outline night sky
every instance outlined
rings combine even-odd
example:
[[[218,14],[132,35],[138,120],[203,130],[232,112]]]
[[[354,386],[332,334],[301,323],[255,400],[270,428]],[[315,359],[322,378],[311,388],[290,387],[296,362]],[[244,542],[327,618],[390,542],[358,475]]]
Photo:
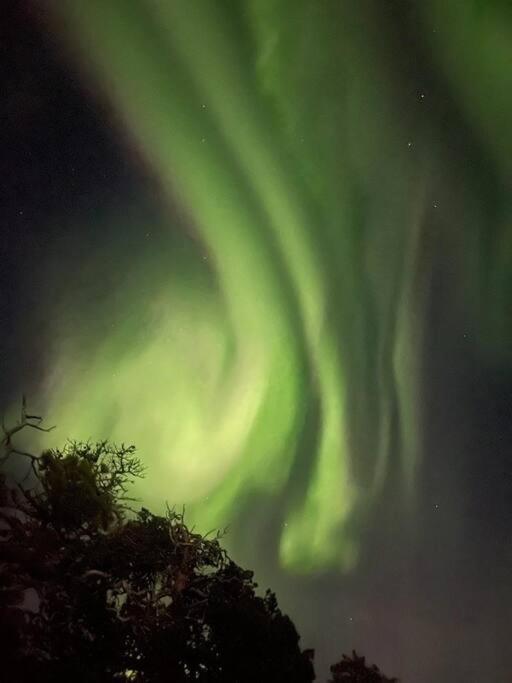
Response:
[[[325,680],[327,664],[353,648],[409,683],[506,683],[512,675],[508,659],[512,618],[512,7],[507,0],[225,0],[65,0],[42,2],[4,0],[0,5],[0,175],[1,179],[0,306],[0,407],[9,420],[25,392],[30,408],[58,427],[30,447],[59,446],[68,438],[134,442],[149,470],[135,493],[156,512],[167,502],[187,506],[187,518],[201,530],[229,526],[226,544],[236,561],[254,570],[261,587],[271,586],[301,632],[304,647],[315,647],[319,680]]]

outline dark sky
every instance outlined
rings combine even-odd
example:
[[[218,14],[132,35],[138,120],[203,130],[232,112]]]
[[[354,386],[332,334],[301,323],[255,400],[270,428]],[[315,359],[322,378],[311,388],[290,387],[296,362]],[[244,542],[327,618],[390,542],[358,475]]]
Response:
[[[497,104],[489,101],[489,120],[496,109],[496,127],[488,130],[489,145],[479,127],[478,102],[458,97],[457,78],[450,80],[441,66],[445,57],[420,48],[412,3],[386,1],[386,11],[367,1],[356,25],[374,41],[384,26],[391,89],[402,104],[405,139],[413,131],[415,147],[431,160],[426,192],[430,231],[418,248],[413,292],[421,291],[421,304],[412,307],[420,370],[414,398],[421,407],[421,461],[414,491],[414,513],[408,513],[393,465],[367,522],[360,527],[361,551],[357,568],[346,575],[331,570],[299,577],[281,570],[276,558],[251,543],[251,514],[242,513],[243,524],[234,531],[243,561],[257,568],[260,585],[271,585],[303,635],[305,645],[316,648],[320,671],[342,651],[360,649],[391,675],[398,674],[408,683],[509,682],[508,650],[512,623],[512,377],[510,278],[506,250],[510,240],[510,162],[505,159],[509,143],[495,144],[501,119]],[[135,262],[148,258],[147,242],[136,228],[142,219],[151,226],[157,249],[188,252],[199,240],[180,210],[179,192],[171,201],[160,190],[155,170],[126,133],[114,106],[70,58],[45,10],[24,1],[3,0],[0,10],[0,175],[1,179],[0,306],[1,407],[6,412],[24,391],[36,394],[52,363],[46,340],[52,336],[54,323],[68,311],[104,336],[104,292],[115,304],[127,270],[137,272]],[[349,384],[363,407],[358,429],[372,431],[371,392],[380,392],[369,361],[367,384]],[[372,204],[376,184],[354,184],[349,190],[363,206],[364,221],[374,221],[364,202]],[[363,310],[362,319],[383,329],[394,303],[382,307],[372,320]],[[276,535],[272,514],[260,519],[257,534]],[[487,84],[491,92],[507,86],[496,55],[495,81]],[[169,210],[173,216],[173,236],[168,238],[161,227]],[[379,173],[394,173],[396,160],[379,160]],[[420,115],[415,114],[425,92],[429,99]],[[475,74],[475,91],[480,87],[487,74]],[[408,197],[397,195],[395,206],[408,204]],[[503,4],[491,3],[509,21]],[[512,36],[512,21],[502,30]],[[482,28],[482,45],[489,39]]]

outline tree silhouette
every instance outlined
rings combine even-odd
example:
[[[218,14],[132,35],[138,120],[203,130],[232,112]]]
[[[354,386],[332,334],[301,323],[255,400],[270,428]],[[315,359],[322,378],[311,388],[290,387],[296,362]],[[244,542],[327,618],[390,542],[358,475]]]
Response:
[[[311,651],[300,652],[298,634],[291,620],[280,611],[274,593],[257,596],[253,573],[234,564],[220,544],[220,533],[211,538],[195,533],[185,524],[184,513],[169,508],[165,515],[155,515],[143,508],[136,512],[130,510],[127,486],[144,472],[132,446],[70,442],[62,449],[48,450],[38,457],[14,448],[11,436],[24,427],[41,429],[40,418],[27,415],[23,405],[21,422],[11,430],[4,429],[3,460],[16,453],[27,458],[32,476],[31,486],[8,484],[4,476],[0,480],[0,639],[5,655],[2,664],[6,680],[51,682],[71,680],[75,683],[127,681],[143,682],[258,683],[308,683],[314,680]]]
[[[332,677],[328,683],[397,683],[397,678],[389,678],[380,672],[379,668],[374,665],[370,667],[366,665],[365,657],[357,655],[354,650],[351,657],[343,654],[341,661],[330,667]]]

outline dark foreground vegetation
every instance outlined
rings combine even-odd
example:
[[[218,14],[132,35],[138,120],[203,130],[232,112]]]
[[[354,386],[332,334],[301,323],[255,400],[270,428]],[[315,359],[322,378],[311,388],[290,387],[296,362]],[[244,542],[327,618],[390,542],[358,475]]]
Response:
[[[0,474],[0,641],[3,647],[1,680],[20,683],[33,682],[110,683],[128,681],[140,683],[307,683],[315,680],[312,650],[300,650],[298,634],[290,618],[282,613],[272,592],[257,596],[253,573],[234,564],[220,544],[220,533],[201,535],[186,526],[183,513],[170,508],[163,517],[144,508],[134,511],[127,489],[134,479],[143,475],[143,467],[132,446],[70,442],[62,449],[49,450],[38,456],[17,449],[12,440],[24,428],[42,429],[40,418],[28,415],[23,404],[20,422],[11,429],[4,428],[0,455],[4,464],[13,456],[26,461],[27,471],[16,484]],[[392,683],[375,667],[370,667],[354,652],[331,667],[330,683]]]

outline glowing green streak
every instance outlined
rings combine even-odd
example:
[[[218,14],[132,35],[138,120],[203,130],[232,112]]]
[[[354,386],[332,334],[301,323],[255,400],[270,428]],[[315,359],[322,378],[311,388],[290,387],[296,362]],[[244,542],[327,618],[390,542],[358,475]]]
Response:
[[[84,359],[65,320],[53,343],[56,374],[47,381],[48,412],[64,436],[106,438],[135,442],[149,466],[148,477],[137,490],[152,506],[166,500],[189,503],[189,512],[203,529],[232,522],[238,505],[254,493],[278,494],[302,483],[298,457],[311,404],[318,404],[319,417],[314,450],[309,455],[308,481],[301,494],[284,498],[280,555],[284,566],[305,572],[333,566],[348,570],[357,560],[357,541],[345,531],[353,512],[370,505],[387,478],[392,448],[392,413],[398,405],[402,446],[398,454],[409,493],[413,492],[417,456],[418,406],[413,397],[418,378],[410,316],[416,295],[414,283],[421,219],[412,230],[416,206],[401,199],[412,195],[407,148],[400,141],[389,103],[393,99],[371,45],[346,37],[341,46],[334,24],[351,16],[335,2],[249,0],[233,6],[213,0],[138,1],[112,0],[70,0],[54,5],[71,43],[123,118],[124,124],[158,175],[164,196],[180,199],[209,254],[189,275],[170,263],[168,276],[154,285],[150,301],[136,296],[134,308],[146,311],[139,319],[124,320],[124,310],[115,311],[120,319],[105,341],[93,340]],[[373,197],[363,221],[347,198],[354,192]],[[400,171],[383,179],[375,161],[392,155]],[[142,326],[148,333],[135,344],[131,333]],[[137,275],[126,291],[136,292]],[[305,35],[297,35],[297,27],[309,27]],[[363,460],[363,475],[353,473]]]
[[[203,493],[200,480],[212,488],[223,475],[228,462],[241,455],[241,448],[261,406],[269,400],[270,377],[281,380],[297,405],[298,375],[289,324],[282,312],[285,306],[269,248],[258,234],[260,224],[247,194],[236,190],[240,183],[227,155],[217,142],[214,131],[208,145],[202,143],[204,132],[199,116],[201,104],[180,102],[176,91],[166,98],[154,90],[156,83],[144,78],[136,83],[141,100],[132,100],[131,82],[126,84],[124,110],[134,123],[132,128],[148,147],[148,152],[159,171],[164,187],[175,178],[175,164],[183,170],[176,180],[182,183],[182,191],[211,247],[229,315],[226,334],[234,334],[236,357],[220,391],[214,392],[209,401],[200,387],[195,398],[190,391],[190,385],[202,380],[190,372],[177,385],[176,374],[183,376],[183,363],[188,355],[197,353],[197,343],[205,343],[200,334],[208,311],[199,293],[197,307],[201,310],[187,331],[188,336],[183,346],[175,351],[157,340],[166,336],[166,327],[157,322],[155,348],[145,351],[139,362],[132,361],[122,372],[125,383],[123,389],[137,386],[137,397],[132,405],[126,405],[126,419],[119,422],[125,426],[140,413],[140,396],[160,396],[167,391],[175,396],[163,399],[163,413],[147,427],[147,435],[130,429],[130,438],[141,445],[160,440],[162,457],[175,466],[179,462],[187,480],[192,470],[196,472],[193,484],[187,486],[182,476],[174,490],[159,470],[156,474],[162,487],[155,491],[153,479],[148,479],[148,487],[157,498],[165,489],[169,497],[195,498]],[[125,43],[110,42],[105,35],[105,58],[113,67],[124,65]],[[284,438],[292,428],[295,417],[286,403],[276,413],[274,419],[278,420],[278,437]],[[145,56],[144,70],[155,75],[162,67],[143,43],[140,50]],[[101,15],[115,6],[100,3],[97,8],[99,25],[107,26],[110,19]],[[135,18],[129,25],[134,33],[125,37],[134,47],[141,37],[137,32],[139,24]],[[170,422],[170,432],[163,432],[157,426],[166,415]],[[204,370],[216,373],[219,365],[213,356]],[[182,425],[183,441],[172,429],[173,418]],[[158,378],[149,373],[147,368],[150,357],[157,368]],[[134,63],[128,65],[131,76],[143,65]],[[192,468],[189,460],[196,457],[204,464]],[[87,4],[87,13],[92,22],[94,16],[93,5]],[[190,306],[191,292],[183,291],[183,300]],[[290,351],[284,360],[278,348],[282,345]],[[155,102],[148,118],[145,108],[148,102]],[[114,391],[110,388],[111,397],[126,395]],[[163,389],[161,376],[162,372],[168,381]],[[217,473],[212,479],[208,462]],[[219,327],[219,321],[211,320],[212,328]],[[227,324],[221,320],[220,336]],[[279,461],[286,472],[286,458]],[[174,129],[175,135],[169,140],[169,129]],[[280,466],[273,475],[279,481]],[[94,378],[102,373],[99,369],[91,374]],[[160,431],[160,435],[149,437],[149,433]],[[144,102],[143,110],[139,110],[138,102]],[[147,419],[141,415],[139,421],[143,424]],[[139,378],[145,375],[142,389]],[[176,310],[169,300],[169,310]],[[163,81],[174,82],[166,75]],[[154,389],[162,386],[162,394]],[[168,325],[177,326],[174,319]],[[98,415],[103,407],[97,406]]]
[[[324,419],[316,466],[307,498],[300,513],[296,511],[283,533],[283,559],[289,564],[298,564],[300,545],[308,546],[304,553],[312,565],[322,566],[337,560],[339,541],[335,536],[352,505],[343,435],[343,398],[340,384],[341,370],[336,355],[326,350],[330,340],[329,332],[322,324],[325,305],[324,288],[316,257],[316,245],[310,234],[312,220],[307,217],[295,183],[289,182],[294,174],[276,155],[263,116],[257,117],[262,105],[253,95],[247,84],[247,75],[237,68],[240,60],[223,38],[228,32],[211,3],[193,4],[168,3],[158,5],[172,45],[179,49],[215,117],[228,145],[231,140],[236,140],[236,150],[240,164],[262,201],[281,249],[281,257],[288,267],[299,300],[308,346],[317,364]],[[195,39],[198,25],[203,26],[201,47],[190,54],[189,46]],[[326,500],[337,501],[327,507]],[[209,78],[203,78],[207,70]]]
[[[485,206],[479,200],[480,187],[467,186],[468,196],[459,221],[464,227],[465,267],[462,276],[474,323],[471,333],[477,336],[492,363],[511,363],[512,333],[509,311],[512,292],[512,244],[510,182],[512,175],[512,136],[510,124],[512,113],[512,71],[510,67],[512,56],[512,5],[505,0],[474,1],[466,3],[445,3],[439,0],[422,5],[431,51],[449,83],[457,106],[463,109],[488,163],[487,176],[494,179],[494,195]],[[482,244],[491,245],[486,260],[482,253]],[[478,276],[484,267],[488,276]]]
[[[300,393],[308,389],[302,378],[310,355],[314,360],[323,416],[318,456],[306,501],[293,513],[292,538],[298,525],[313,530],[310,566],[346,560],[342,544],[331,542],[350,508],[351,498],[343,432],[343,394],[339,361],[324,323],[323,281],[312,235],[313,227],[291,173],[276,150],[276,137],[253,88],[238,64],[235,46],[215,4],[160,3],[153,23],[139,6],[113,2],[75,3],[67,3],[68,17],[80,27],[80,35],[128,124],[159,173],[164,190],[178,187],[210,249],[229,316],[229,333],[234,337],[235,356],[227,375],[212,382],[222,390],[208,393],[202,385],[193,393],[194,377],[182,377],[185,351],[163,342],[176,324],[176,306],[171,319],[156,324],[157,337],[136,357],[117,368],[114,381],[102,366],[112,363],[111,353],[91,371],[92,387],[82,385],[75,402],[66,397],[68,419],[60,405],[53,409],[61,424],[72,424],[83,395],[114,397],[121,406],[108,436],[133,440],[146,452],[148,444],[166,459],[158,465],[159,488],[151,475],[143,494],[157,497],[165,488],[169,497],[196,500],[220,486],[209,505],[202,505],[201,512],[213,524],[226,517],[243,489],[279,490],[293,462],[293,435],[298,433],[302,412]],[[162,395],[167,385],[170,393],[144,417],[137,408],[141,396]],[[95,399],[93,411],[80,417],[84,424],[100,424],[106,405]],[[196,338],[209,312],[203,302],[191,336]],[[290,564],[298,561],[285,549],[291,545],[285,532],[282,557]],[[337,513],[321,504],[334,496],[342,502]],[[190,51],[190,42],[197,39],[198,21],[202,29],[200,42]],[[217,331],[218,348],[216,355],[222,356],[222,332]],[[215,372],[221,361],[215,355],[208,360]],[[333,547],[326,558],[317,553],[321,547]],[[136,414],[143,427],[128,426]],[[137,387],[133,400],[126,399],[131,387]],[[190,338],[192,354],[198,352]],[[210,519],[214,509],[219,519]]]

